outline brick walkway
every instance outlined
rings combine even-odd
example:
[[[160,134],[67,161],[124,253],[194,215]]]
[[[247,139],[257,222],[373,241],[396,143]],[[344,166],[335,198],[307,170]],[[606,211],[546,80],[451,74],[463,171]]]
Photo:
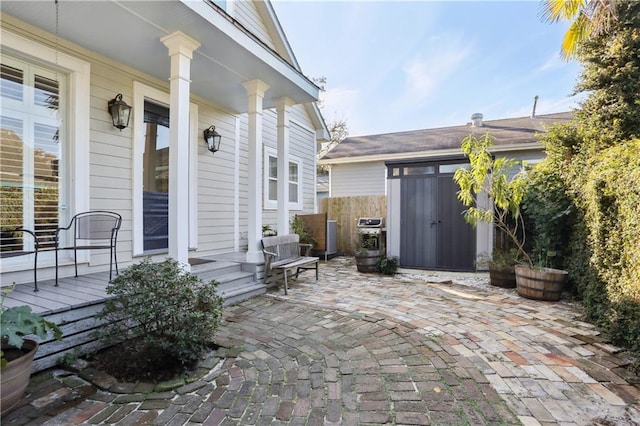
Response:
[[[579,311],[571,304],[536,302],[517,297],[514,291],[425,282],[415,276],[384,277],[357,273],[351,259],[339,258],[322,265],[318,283],[310,275],[295,282],[286,298],[276,291],[226,309],[224,323],[216,338],[223,347],[203,363],[204,372],[187,382],[165,391],[145,384],[124,384],[93,375],[90,383],[78,375],[57,369],[33,376],[26,404],[2,420],[2,424],[37,424],[60,425],[94,424],[225,425],[421,424],[462,425],[640,425],[640,385],[621,366],[629,361],[600,339],[592,325],[579,321]]]

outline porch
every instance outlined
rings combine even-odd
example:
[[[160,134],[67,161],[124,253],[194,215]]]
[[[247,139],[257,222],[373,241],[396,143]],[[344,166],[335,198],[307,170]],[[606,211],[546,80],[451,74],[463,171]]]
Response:
[[[101,344],[94,334],[103,324],[94,316],[101,311],[108,297],[106,289],[109,283],[109,271],[60,278],[57,288],[54,279],[38,280],[39,292],[34,292],[34,283],[17,284],[4,300],[5,307],[28,305],[35,312],[58,325],[63,331],[62,341],[49,340],[41,341],[34,363],[33,371],[40,371],[55,365],[63,360],[67,353],[75,357],[100,349]],[[212,280],[219,282],[218,291],[226,305],[231,305],[254,296],[265,293],[267,288],[263,283],[264,263],[263,259],[253,259],[245,253],[227,253],[217,255],[190,258],[191,272],[197,275],[205,282]]]

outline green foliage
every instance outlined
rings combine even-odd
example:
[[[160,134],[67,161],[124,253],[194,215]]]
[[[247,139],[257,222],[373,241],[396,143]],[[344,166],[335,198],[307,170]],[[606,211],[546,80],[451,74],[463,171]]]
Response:
[[[178,261],[168,259],[160,263],[152,263],[149,258],[128,268],[115,278],[107,288],[107,292],[112,298],[108,300],[98,317],[107,320],[109,324],[101,337],[111,344],[122,342],[135,342],[135,346],[128,346],[137,352],[131,356],[144,357],[150,363],[158,362],[158,358],[152,354],[161,354],[172,358],[187,366],[195,362],[210,345],[221,321],[223,300],[217,293],[217,281],[204,282],[198,277],[182,270]]]
[[[359,234],[358,239],[358,246],[356,252],[356,256],[368,256],[370,250],[379,250],[378,244],[378,240],[375,236],[366,234]]]
[[[291,232],[299,235],[300,241],[298,241],[302,244],[310,244],[315,245],[316,241],[311,231],[297,214],[290,222]]]
[[[263,225],[262,228],[262,236],[265,237],[271,236],[275,236],[277,235],[277,231],[273,229],[270,225]]]
[[[487,253],[479,256],[476,262],[476,266],[481,266],[488,267],[492,269],[500,270],[513,269],[516,265],[521,263],[520,255],[517,249],[512,248],[510,249],[501,249],[495,246],[490,257]]]
[[[15,348],[21,349],[24,343],[24,337],[28,335],[34,335],[44,340],[48,335],[51,332],[56,340],[62,339],[62,332],[56,324],[46,320],[32,311],[31,307],[25,305],[8,308],[4,307],[4,298],[11,290],[3,289],[0,301],[0,332],[2,337],[2,341]],[[0,349],[0,365],[3,369],[7,363],[2,351]]]
[[[388,275],[396,275],[398,268],[398,258],[394,256],[395,257],[381,257],[377,265],[377,269],[381,274]]]
[[[589,93],[589,97],[584,101],[578,114],[580,122],[588,126],[597,137],[590,140],[594,149],[602,148],[623,141],[640,137],[640,107],[638,99],[640,92],[640,58],[638,54],[640,50],[640,1],[617,1],[616,5],[618,19],[613,21],[609,33],[588,39],[582,47],[580,57],[583,67],[583,72],[575,90]]]
[[[588,232],[588,241],[591,248],[591,264],[597,272],[598,278],[606,284],[606,302],[605,317],[600,319],[606,322],[610,333],[619,341],[640,351],[640,251],[637,246],[640,238],[640,139],[617,145],[606,150],[597,157],[592,157],[586,173],[586,181],[579,193],[583,205]],[[593,316],[603,310],[600,306],[593,311],[588,306],[589,311]]]
[[[527,185],[522,208],[526,226],[526,234],[531,237],[528,242],[527,250],[531,255],[535,264],[542,267],[562,268],[564,249],[568,243],[565,231],[574,212],[573,204],[567,193],[567,189],[561,177],[549,162],[543,162],[529,172],[527,176]]]
[[[458,198],[467,208],[464,214],[465,219],[471,226],[476,226],[478,221],[492,223],[510,238],[524,260],[531,264],[530,258],[525,250],[525,238],[523,222],[520,208],[526,189],[526,183],[523,173],[512,175],[512,171],[521,164],[515,160],[504,158],[494,158],[490,151],[493,144],[493,137],[488,133],[478,139],[473,133],[466,137],[462,142],[461,148],[464,154],[470,159],[470,169],[459,168],[454,175],[454,181],[459,185]],[[478,197],[484,193],[493,204],[493,209]]]

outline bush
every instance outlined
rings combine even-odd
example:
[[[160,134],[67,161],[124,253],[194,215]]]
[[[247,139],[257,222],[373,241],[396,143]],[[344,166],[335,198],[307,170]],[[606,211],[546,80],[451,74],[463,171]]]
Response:
[[[381,257],[378,262],[377,269],[381,274],[388,275],[396,275],[398,268],[398,257]]]
[[[195,362],[210,347],[221,320],[223,299],[217,295],[217,281],[211,281],[205,284],[198,276],[183,271],[177,261],[169,259],[160,263],[152,263],[149,258],[128,268],[107,287],[107,293],[114,297],[107,301],[99,317],[110,322],[102,336],[109,344],[135,341],[135,345],[125,346],[136,351],[135,357],[143,358],[149,363],[165,362],[164,357],[173,358],[169,362],[176,360],[186,368]]]
[[[603,290],[597,286],[588,292],[591,297],[598,301],[606,297],[604,306],[595,306],[590,303],[584,303],[589,315],[605,325],[616,342],[634,350],[640,350],[640,251],[637,246],[640,238],[640,140],[634,140],[606,149],[598,156],[593,157],[586,176],[586,181],[579,193],[583,204],[588,232],[589,244],[592,251],[591,263],[596,271],[599,279],[606,284],[604,294],[596,294]]]
[[[530,172],[527,177],[527,185],[522,207],[527,238],[526,249],[530,253],[534,264],[543,267],[561,268],[566,255],[565,250],[568,244],[568,235],[565,231],[575,211],[573,204],[562,179],[550,163],[543,162]]]

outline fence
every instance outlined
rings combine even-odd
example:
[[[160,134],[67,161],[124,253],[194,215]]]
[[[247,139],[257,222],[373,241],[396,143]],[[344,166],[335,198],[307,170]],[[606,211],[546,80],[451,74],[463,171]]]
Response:
[[[318,207],[320,213],[327,213],[327,219],[337,221],[337,248],[338,252],[351,255],[357,250],[358,237],[357,226],[357,219],[361,217],[382,217],[387,219],[387,198],[384,194],[375,196],[338,197],[330,198],[320,199]]]

